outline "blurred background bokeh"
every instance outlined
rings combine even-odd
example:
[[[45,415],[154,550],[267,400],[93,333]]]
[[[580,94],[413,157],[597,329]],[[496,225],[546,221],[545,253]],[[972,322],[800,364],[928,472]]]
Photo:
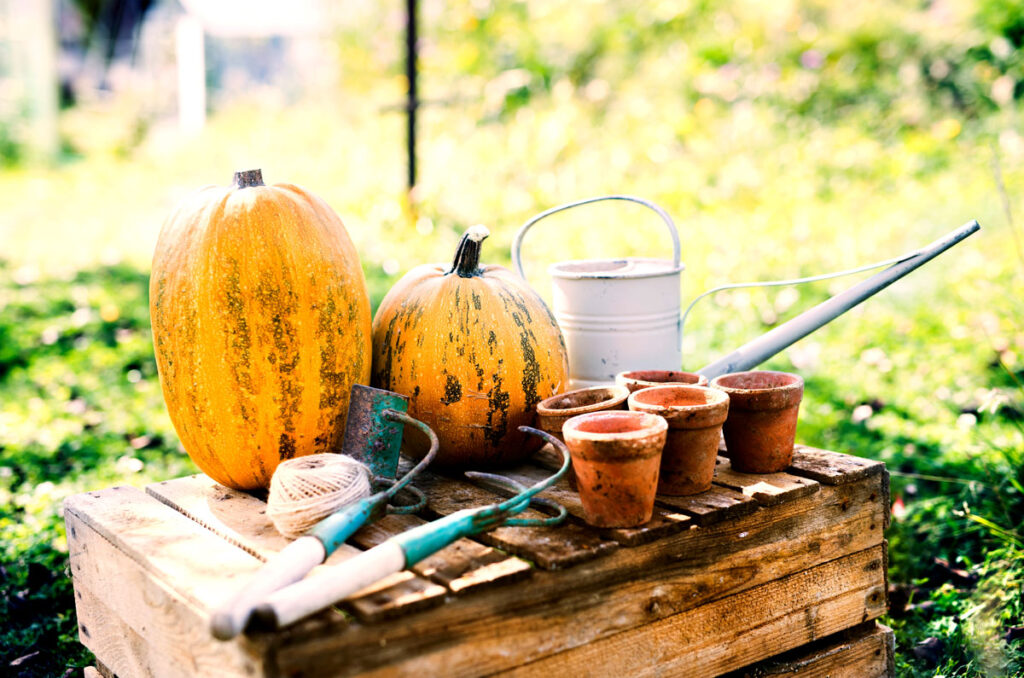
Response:
[[[299,183],[324,198],[343,219],[359,250],[375,306],[399,275],[420,262],[449,260],[461,230],[477,222],[491,227],[483,258],[507,265],[512,234],[530,215],[556,204],[601,193],[631,193],[657,201],[674,216],[683,238],[684,300],[720,283],[814,275],[902,254],[976,217],[984,231],[767,364],[800,372],[808,379],[799,437],[806,443],[884,460],[893,473],[894,521],[889,534],[894,625],[900,675],[1020,675],[1024,668],[1024,429],[1024,198],[1024,6],[1016,0],[776,0],[566,0],[376,1],[364,0],[0,0],[0,674],[59,675],[91,661],[78,643],[59,502],[71,493],[122,483],[138,484],[193,472],[166,417],[153,360],[147,305],[148,266],[162,220],[180,199],[203,184],[228,184],[234,171],[260,167],[267,182]],[[545,265],[564,259],[624,254],[665,255],[670,244],[656,217],[634,205],[603,203],[544,221],[527,240],[528,273],[542,295],[549,294]],[[854,282],[840,280],[803,287],[722,292],[700,302],[686,323],[683,367],[694,369]],[[409,190],[407,38],[411,6],[417,12],[416,186]]]

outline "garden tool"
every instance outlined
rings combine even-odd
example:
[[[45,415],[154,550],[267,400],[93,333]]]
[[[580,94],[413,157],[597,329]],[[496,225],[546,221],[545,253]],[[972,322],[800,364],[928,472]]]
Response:
[[[553,501],[534,496],[555,483],[566,471],[570,462],[569,451],[560,440],[542,431],[522,425],[519,431],[539,436],[561,452],[563,461],[559,470],[549,477],[529,487],[498,475],[480,472],[465,472],[466,477],[499,487],[516,494],[502,502],[486,506],[460,510],[445,517],[419,526],[392,537],[378,545],[332,567],[328,571],[295,583],[269,594],[254,610],[253,619],[256,627],[269,630],[283,627],[331,605],[389,575],[404,570],[461,538],[501,526],[554,526],[566,519],[566,509]],[[554,514],[542,519],[513,517],[532,505]]]
[[[286,547],[259,569],[239,592],[214,613],[211,622],[212,633],[218,639],[227,640],[241,633],[248,623],[254,605],[272,592],[301,579],[316,566],[322,563],[359,528],[390,513],[415,513],[422,509],[426,501],[425,495],[408,484],[435,458],[439,446],[438,439],[430,427],[406,414],[409,401],[407,397],[393,392],[357,384],[353,386],[342,452],[367,464],[375,475],[375,485],[387,487],[372,495],[349,504],[322,520]],[[414,426],[427,435],[430,441],[429,451],[408,473],[396,481],[400,443],[403,425]],[[395,506],[389,502],[404,488],[416,497],[414,504]]]
[[[648,200],[628,195],[606,195],[577,201],[550,208],[527,221],[514,236],[511,253],[515,271],[525,279],[521,252],[524,235],[539,221],[558,212],[599,201],[614,200],[638,203],[656,212],[668,228],[673,248],[672,259],[632,258],[566,261],[553,264],[548,269],[553,281],[553,312],[567,343],[570,367],[570,389],[610,383],[617,373],[628,370],[679,370],[682,362],[681,346],[685,319],[695,303],[705,296],[725,289],[800,284],[858,273],[885,266],[890,267],[777,328],[699,371],[709,378],[728,372],[751,369],[912,271],[980,229],[974,220],[922,249],[895,258],[839,272],[790,280],[728,284],[706,291],[692,301],[685,312],[681,312],[680,279],[685,266],[680,259],[680,240],[675,224],[666,211]]]

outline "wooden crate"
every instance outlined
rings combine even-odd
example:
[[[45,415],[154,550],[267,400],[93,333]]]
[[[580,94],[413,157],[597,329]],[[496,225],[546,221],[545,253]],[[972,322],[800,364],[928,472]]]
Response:
[[[881,463],[800,446],[788,474],[752,475],[737,473],[720,457],[712,491],[688,498],[659,497],[653,521],[640,528],[596,530],[583,524],[579,498],[564,481],[546,493],[569,508],[570,522],[556,528],[501,528],[457,543],[327,611],[277,633],[255,634],[224,643],[209,635],[209,613],[286,541],[270,525],[261,499],[221,487],[202,474],[154,484],[144,488],[118,487],[68,498],[65,513],[81,640],[117,676],[303,676],[358,675],[471,676],[496,674],[530,676],[713,676],[739,670],[738,675],[890,675],[892,633],[872,622],[886,607],[886,546],[883,535],[888,519],[888,477]],[[461,480],[430,474],[416,481],[430,499],[427,518],[498,500],[498,495]],[[358,532],[329,562],[344,559],[424,520],[414,516],[391,516]],[[531,463],[504,474],[528,482],[547,475],[553,460],[543,452]]]

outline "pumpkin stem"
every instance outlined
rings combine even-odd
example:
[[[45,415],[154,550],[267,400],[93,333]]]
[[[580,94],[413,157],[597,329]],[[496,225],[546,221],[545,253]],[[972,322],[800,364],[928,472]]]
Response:
[[[479,263],[481,244],[489,235],[489,231],[484,225],[476,225],[469,228],[462,236],[454,256],[452,268],[447,273],[456,273],[461,277],[467,278],[476,276],[481,274]]]
[[[234,186],[239,189],[260,186],[265,186],[260,168],[253,170],[237,171],[234,175]]]

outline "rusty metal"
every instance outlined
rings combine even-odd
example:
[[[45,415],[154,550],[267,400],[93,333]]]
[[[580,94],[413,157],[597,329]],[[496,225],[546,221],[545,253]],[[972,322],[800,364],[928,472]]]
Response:
[[[341,452],[367,465],[374,477],[396,479],[402,435],[402,422],[384,415],[387,410],[406,413],[409,406],[409,398],[401,394],[364,385],[356,384],[352,388],[345,433]]]

